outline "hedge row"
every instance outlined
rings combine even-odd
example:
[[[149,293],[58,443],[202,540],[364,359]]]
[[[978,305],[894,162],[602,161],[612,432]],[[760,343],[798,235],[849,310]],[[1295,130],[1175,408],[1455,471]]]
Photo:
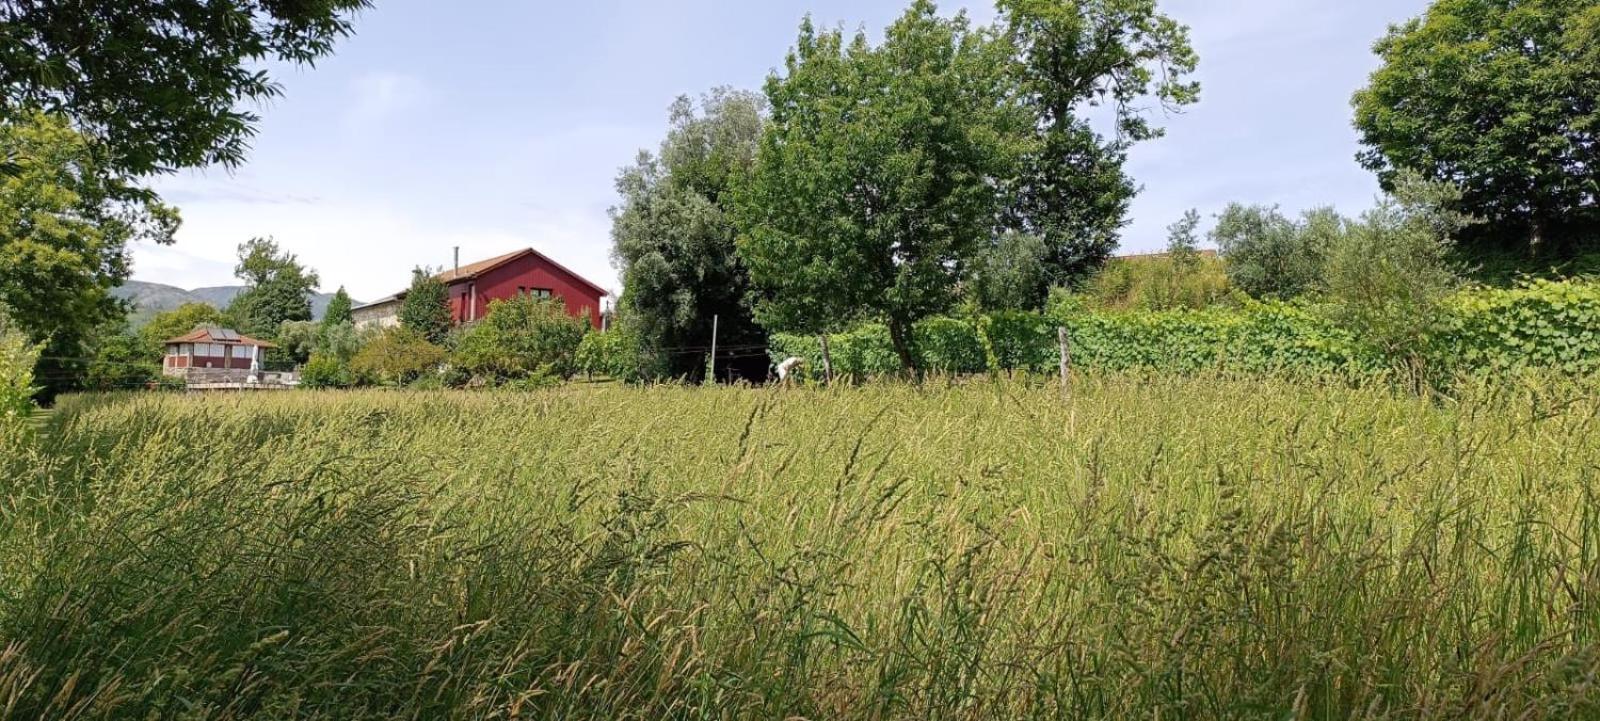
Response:
[[[922,367],[937,372],[968,373],[1053,370],[1058,362],[1057,327],[1067,328],[1074,367],[1089,370],[1147,369],[1180,372],[1218,370],[1329,378],[1359,379],[1380,376],[1394,364],[1353,330],[1341,326],[1315,306],[1273,302],[1249,303],[1241,308],[1140,312],[1092,313],[1064,304],[1047,313],[1001,313],[969,319],[935,318],[918,325],[915,336]],[[1600,283],[1537,281],[1512,289],[1475,289],[1457,294],[1446,303],[1443,328],[1428,344],[1429,366],[1443,372],[1498,373],[1547,368],[1576,375],[1600,371]],[[870,323],[828,339],[836,375],[862,378],[899,372],[899,363],[885,327]],[[821,375],[821,355],[817,338],[778,334],[773,336],[771,354],[775,361],[792,356],[806,357],[809,375]]]

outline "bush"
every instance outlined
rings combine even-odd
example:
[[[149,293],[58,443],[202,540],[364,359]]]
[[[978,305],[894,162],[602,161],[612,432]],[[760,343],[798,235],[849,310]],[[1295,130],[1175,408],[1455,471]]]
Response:
[[[1222,302],[1228,297],[1231,287],[1221,259],[1198,254],[1187,258],[1168,256],[1111,259],[1085,286],[1084,293],[1087,304],[1098,310],[1166,310],[1182,308],[1200,309]]]
[[[33,374],[43,345],[30,343],[21,330],[12,325],[9,314],[0,306],[0,433],[8,432],[6,426],[14,426],[31,414],[34,408],[32,400],[38,389],[33,383]]]
[[[361,349],[351,362],[350,367],[358,381],[364,376],[381,382],[405,385],[424,373],[435,369],[446,360],[447,354],[444,349],[428,341],[421,333],[403,326],[398,326],[386,330]]]
[[[1552,369],[1562,375],[1587,375],[1600,372],[1600,283],[1533,280],[1511,289],[1476,289],[1446,298],[1443,326],[1432,348],[1434,364],[1456,371],[1480,375],[1518,373],[1532,369]]]
[[[313,355],[301,371],[300,378],[300,386],[311,389],[346,388],[355,385],[355,377],[350,368],[335,355],[318,353]]]
[[[662,369],[656,357],[645,349],[638,335],[623,327],[615,327],[603,332],[588,332],[582,339],[576,352],[575,361],[578,370],[589,375],[599,375],[626,382],[636,382],[657,376]]]
[[[461,335],[453,360],[469,372],[488,381],[509,380],[544,373],[568,380],[578,369],[577,352],[589,327],[587,320],[567,314],[563,301],[558,298],[546,299],[518,297],[491,302],[487,316]]]

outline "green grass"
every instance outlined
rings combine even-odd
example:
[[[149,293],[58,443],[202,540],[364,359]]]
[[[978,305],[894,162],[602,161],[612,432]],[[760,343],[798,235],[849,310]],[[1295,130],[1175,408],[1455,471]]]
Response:
[[[299,393],[68,399],[41,438],[0,447],[0,718],[624,719],[1600,719],[1600,504],[1592,484],[1600,468],[1600,400],[1592,387],[1564,385],[1467,389],[1452,398],[1241,380],[1115,376],[1080,378],[1068,403],[1049,385],[970,383],[826,390],[573,387],[533,393]]]

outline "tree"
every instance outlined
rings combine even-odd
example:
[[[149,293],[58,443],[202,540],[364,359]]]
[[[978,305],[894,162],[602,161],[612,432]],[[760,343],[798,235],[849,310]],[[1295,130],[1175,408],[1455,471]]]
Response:
[[[756,317],[769,329],[808,334],[838,331],[866,315],[884,320],[903,368],[915,371],[912,326],[917,320],[948,308],[956,298],[957,283],[993,232],[1001,204],[994,179],[1010,177],[1031,118],[1006,88],[1007,50],[987,30],[974,30],[964,14],[944,20],[928,0],[918,0],[888,31],[882,46],[872,47],[862,33],[847,44],[841,31],[817,31],[808,18],[782,73],[770,77],[765,88],[772,114],[751,177],[739,193],[740,250],[756,287]]]
[[[128,243],[135,241],[169,245],[179,224],[178,213],[126,175],[107,167],[98,147],[59,119],[34,112],[0,119],[0,157],[15,158],[11,173],[0,174],[0,303],[10,307],[14,324],[33,343],[46,343],[37,375],[49,393],[69,389],[83,371],[93,330],[123,317],[127,309],[108,292],[129,277]]]
[[[398,314],[401,325],[419,333],[431,343],[442,344],[448,336],[452,326],[452,319],[447,286],[428,270],[420,267],[413,270],[412,282],[403,299]]]
[[[326,326],[353,322],[352,310],[353,304],[351,298],[343,286],[340,286],[329,302],[321,323]]]
[[[310,297],[319,284],[318,274],[299,263],[296,256],[282,249],[270,238],[253,238],[239,246],[235,275],[245,282],[245,288],[230,303],[227,314],[242,332],[264,338],[273,338],[285,321],[310,321],[312,317]]]
[[[1225,209],[1211,235],[1223,258],[1229,280],[1237,287],[1253,297],[1288,299],[1316,289],[1320,283],[1327,250],[1344,231],[1344,219],[1329,207],[1304,212],[1298,222],[1285,217],[1276,207],[1246,206],[1235,203]]]
[[[1401,171],[1413,171],[1424,179],[1457,184],[1463,192],[1454,209],[1486,219],[1490,239],[1537,251],[1544,245],[1563,246],[1580,233],[1592,234],[1600,217],[1600,101],[1600,0],[1436,0],[1424,16],[1392,27],[1374,47],[1384,64],[1354,98],[1355,124],[1367,149],[1358,157],[1363,165],[1377,173],[1386,190],[1394,190]]]
[[[144,357],[153,361],[159,361],[165,351],[165,340],[184,335],[202,326],[221,326],[226,324],[224,313],[205,303],[185,303],[177,308],[154,315],[139,331],[141,352]]]
[[[1036,236],[1008,231],[1000,235],[992,246],[981,252],[974,260],[967,283],[968,296],[977,308],[986,311],[1013,310],[1042,310],[1045,304],[1050,286],[1050,275],[1046,267],[1047,248],[1043,240]]]
[[[453,358],[453,362],[479,378],[498,380],[511,380],[542,375],[567,379],[578,370],[577,351],[590,326],[585,319],[570,315],[560,298],[545,299],[519,296],[511,299],[493,301],[485,318],[467,330],[461,338]]]
[[[1072,285],[1102,265],[1116,248],[1136,186],[1123,170],[1128,150],[1136,143],[1162,136],[1164,130],[1152,124],[1142,110],[1152,101],[1172,113],[1198,100],[1199,84],[1187,79],[1199,62],[1190,44],[1187,28],[1159,12],[1156,0],[999,0],[1000,23],[1013,50],[1015,82],[1034,119],[1039,141],[1023,156],[1017,176],[1006,179],[1013,197],[1006,219],[1010,227],[1041,237],[1046,245],[1046,265],[1052,285]],[[1107,104],[1117,132],[1113,139],[1103,138],[1091,125],[1087,116]]]
[[[1461,190],[1447,184],[1425,181],[1412,173],[1404,173],[1396,179],[1395,192],[1357,220],[1347,224],[1347,230],[1330,245],[1322,280],[1341,320],[1414,374],[1420,371],[1429,335],[1438,329],[1443,319],[1442,300],[1461,286],[1461,274],[1451,261],[1455,235],[1477,221],[1451,209],[1461,200]],[[1424,378],[1418,375],[1412,379],[1420,383]]]
[[[128,330],[126,323],[106,326],[96,337],[94,355],[84,374],[83,387],[90,390],[107,391],[143,388],[155,382],[161,375],[160,357],[152,358],[140,336]]]
[[[240,106],[246,101],[261,102],[282,94],[265,69],[273,61],[306,65],[331,52],[335,40],[350,33],[352,13],[369,5],[368,0],[315,0],[296,2],[273,0],[117,0],[113,2],[46,2],[9,0],[0,7],[0,114],[17,118],[29,108],[59,113],[105,145],[111,166],[133,175],[218,163],[231,167],[241,164],[258,117]]]
[[[1168,227],[1169,234],[1167,252],[1168,257],[1178,268],[1189,268],[1198,263],[1200,256],[1198,246],[1198,228],[1201,221],[1200,213],[1195,209],[1189,209],[1181,219]]]
[[[766,347],[766,333],[755,321],[747,299],[751,281],[735,245],[737,232],[728,216],[731,188],[747,174],[754,161],[763,125],[764,101],[759,94],[719,88],[700,99],[699,110],[688,97],[679,97],[669,112],[669,131],[656,157],[642,152],[635,163],[621,171],[615,183],[622,203],[611,209],[613,246],[612,257],[621,274],[625,291],[619,302],[637,341],[670,359],[665,371],[673,376],[694,377],[705,369],[703,354],[671,351],[687,348],[710,348],[714,317],[721,348]]]
[[[446,360],[448,354],[444,348],[430,342],[418,332],[408,327],[402,326],[387,329],[361,349],[349,363],[356,374],[378,379],[386,383],[405,384],[436,368]]]

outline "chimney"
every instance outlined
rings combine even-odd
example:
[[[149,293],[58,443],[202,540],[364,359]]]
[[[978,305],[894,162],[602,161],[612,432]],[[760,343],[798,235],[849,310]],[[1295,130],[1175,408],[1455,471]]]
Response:
[[[454,264],[452,277],[459,274],[459,246],[454,246]]]

